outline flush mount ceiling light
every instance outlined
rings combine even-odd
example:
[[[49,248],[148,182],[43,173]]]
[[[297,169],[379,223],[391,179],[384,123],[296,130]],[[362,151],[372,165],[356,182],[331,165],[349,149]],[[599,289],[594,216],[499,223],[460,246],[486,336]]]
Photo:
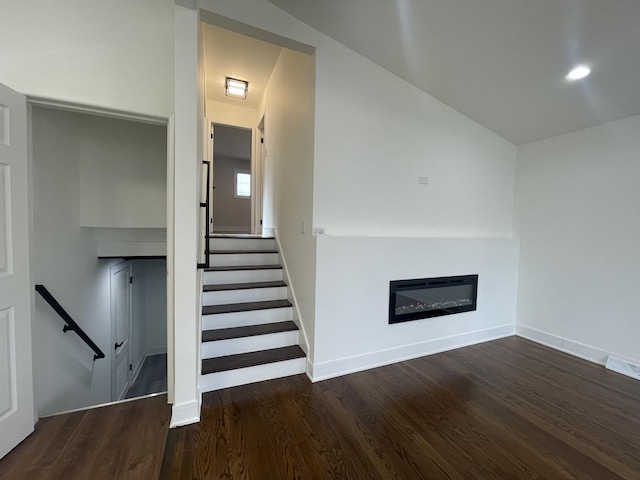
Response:
[[[226,80],[225,95],[228,96],[237,98],[246,99],[248,87],[248,82],[227,77]]]
[[[591,69],[585,65],[579,65],[574,68],[569,72],[565,78],[569,81],[574,81],[582,79],[586,77],[591,73]]]

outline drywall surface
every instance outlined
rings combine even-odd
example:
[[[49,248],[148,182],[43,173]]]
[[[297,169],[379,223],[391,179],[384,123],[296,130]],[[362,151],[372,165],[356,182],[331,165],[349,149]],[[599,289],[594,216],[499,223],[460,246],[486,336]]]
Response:
[[[273,203],[265,202],[265,226],[275,226],[286,262],[289,278],[299,312],[301,325],[309,343],[309,358],[313,358],[313,338],[315,327],[315,273],[316,241],[312,235],[313,213],[313,114],[314,110],[313,97],[314,88],[313,73],[313,60],[311,56],[283,48],[275,67],[265,93],[266,123],[266,146],[268,153],[265,164],[265,192],[273,192]]]
[[[32,237],[34,244],[32,258],[35,283],[45,285],[71,316],[106,354],[106,358],[92,362],[93,352],[72,333],[62,333],[63,321],[40,296],[36,295],[36,308],[33,320],[33,361],[36,410],[39,416],[111,401],[111,379],[110,276],[109,267],[116,264],[118,260],[101,261],[97,259],[95,238],[91,229],[81,228],[80,221],[79,139],[77,133],[83,118],[76,114],[46,109],[33,108],[32,120],[33,140],[34,230]]]
[[[581,355],[604,364],[608,353],[640,361],[640,306],[635,299],[635,275],[640,269],[640,258],[638,254],[640,190],[638,184],[640,173],[640,115],[523,146],[518,149],[515,226],[521,245],[517,322],[526,333],[553,345],[570,351],[585,350]]]
[[[516,288],[518,261],[518,241],[514,239],[444,239],[345,237],[318,236],[317,241],[317,281],[314,380],[326,378],[508,335],[515,333]],[[389,302],[389,282],[393,280],[413,279],[478,274],[477,311],[393,324],[388,324]]]
[[[199,294],[196,268],[198,256],[198,242],[200,235],[197,214],[200,197],[199,186],[201,182],[200,174],[203,151],[204,113],[204,92],[198,89],[199,37],[199,24],[197,11],[176,6],[174,24],[175,72],[175,148],[174,185],[174,275],[175,279],[173,305],[174,312],[173,339],[173,362],[174,366],[173,385],[169,384],[168,388],[174,391],[171,426],[176,426],[200,421],[200,394],[198,389],[200,321],[197,307]]]
[[[289,16],[265,0],[230,2],[203,0],[200,7],[250,25],[315,47],[315,73],[314,226],[323,227],[331,235],[382,236],[481,237],[511,236],[512,231],[513,200],[516,154],[515,146],[356,53]],[[418,176],[428,177],[428,185],[418,185]],[[267,121],[267,139],[271,127]]]
[[[167,116],[173,112],[173,24],[174,2],[169,0],[111,0],[107,2],[72,0],[49,1],[45,0],[16,1],[3,2],[0,21],[0,80],[14,89],[26,94],[152,115]]]
[[[209,123],[215,123],[227,125],[240,126],[247,128],[253,128],[256,124],[257,111],[254,109],[241,107],[220,102],[210,101],[206,101],[206,113]]]
[[[232,158],[214,155],[213,182],[215,188],[213,192],[213,217],[214,221],[213,228],[215,233],[236,232],[251,233],[251,197],[235,198],[235,171],[251,173],[251,162],[249,158]]]
[[[167,175],[166,150],[166,127],[148,124],[95,116],[87,116],[79,128],[80,181],[81,195],[81,225],[92,227],[131,228],[166,228]]]
[[[140,303],[139,324],[141,324],[144,356],[153,355],[167,352],[167,283],[166,260],[161,259],[132,260],[134,280],[133,286],[134,298],[138,298]]]

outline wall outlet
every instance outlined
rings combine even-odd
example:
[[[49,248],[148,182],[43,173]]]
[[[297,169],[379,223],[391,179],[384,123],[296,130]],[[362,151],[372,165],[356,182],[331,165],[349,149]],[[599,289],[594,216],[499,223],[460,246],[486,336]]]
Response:
[[[424,185],[428,185],[428,176],[423,175],[419,175],[418,178],[418,184]]]
[[[303,218],[301,221],[301,233],[304,234],[305,232],[305,221]]]

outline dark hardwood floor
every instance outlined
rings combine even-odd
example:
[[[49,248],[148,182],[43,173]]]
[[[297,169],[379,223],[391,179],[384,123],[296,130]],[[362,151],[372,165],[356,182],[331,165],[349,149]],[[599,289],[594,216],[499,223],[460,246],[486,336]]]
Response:
[[[161,478],[180,479],[442,479],[640,479],[640,382],[609,371],[603,368],[516,337],[499,340],[312,384],[302,375],[204,394],[201,424],[170,430]]]
[[[170,416],[170,408],[164,395],[114,405],[41,419],[36,425],[35,432],[25,440],[0,461],[0,479],[5,480],[126,480],[157,479],[160,472]]]
[[[126,397],[128,399],[158,393],[166,393],[167,389],[167,353],[149,356],[145,360],[143,365],[135,381],[128,391]]]

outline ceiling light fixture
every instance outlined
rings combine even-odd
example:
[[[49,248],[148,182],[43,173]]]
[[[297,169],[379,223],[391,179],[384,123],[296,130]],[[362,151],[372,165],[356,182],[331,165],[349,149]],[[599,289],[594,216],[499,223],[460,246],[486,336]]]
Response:
[[[566,76],[567,81],[574,81],[582,79],[586,77],[591,73],[591,69],[585,65],[579,65],[571,70]]]
[[[227,77],[226,80],[225,95],[237,98],[246,99],[248,88],[248,82]]]

